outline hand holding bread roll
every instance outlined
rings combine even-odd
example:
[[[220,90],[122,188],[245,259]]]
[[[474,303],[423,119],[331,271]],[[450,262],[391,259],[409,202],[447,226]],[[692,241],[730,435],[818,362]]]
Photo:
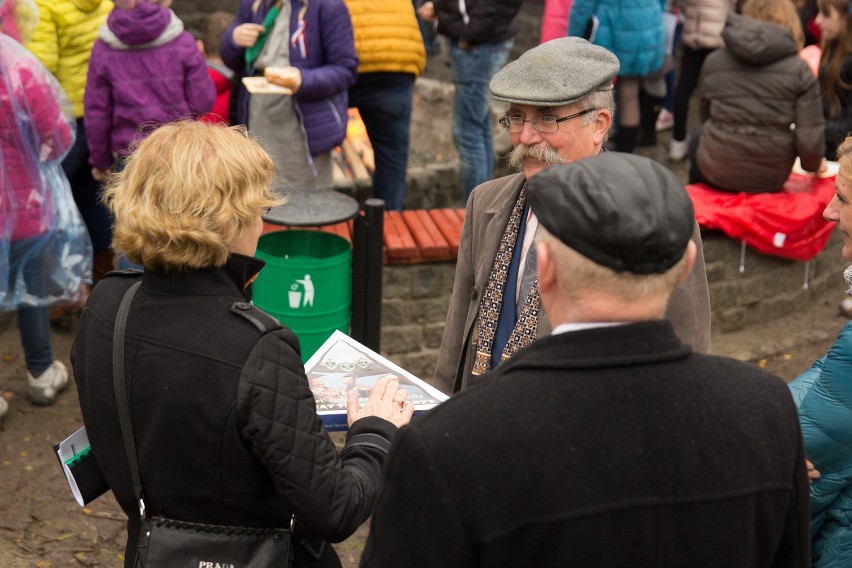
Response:
[[[288,88],[295,94],[301,86],[301,71],[297,68],[291,66],[271,67],[266,67],[264,71],[264,76],[268,82]]]

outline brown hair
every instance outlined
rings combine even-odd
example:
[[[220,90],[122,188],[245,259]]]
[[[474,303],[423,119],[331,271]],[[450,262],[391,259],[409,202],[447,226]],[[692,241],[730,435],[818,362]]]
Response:
[[[838,115],[841,109],[841,101],[836,89],[848,90],[852,87],[840,78],[840,72],[845,59],[848,55],[852,54],[852,16],[850,16],[850,0],[818,0],[817,4],[822,15],[826,17],[830,16],[829,8],[833,8],[839,13],[844,25],[838,37],[832,40],[822,39],[819,73],[819,81],[822,94],[829,103],[829,114],[833,117]]]
[[[125,253],[128,259],[149,269],[172,271],[223,266],[228,259],[231,244],[256,222],[262,209],[284,203],[269,189],[274,176],[274,165],[269,155],[249,137],[244,128],[189,121],[180,121],[161,126],[139,143],[127,160],[125,169],[110,179],[103,198],[115,217],[113,247]]]
[[[235,19],[234,14],[223,11],[216,11],[204,18],[201,24],[199,38],[203,43],[205,55],[208,58],[218,56],[220,51],[220,43],[222,35]]]
[[[800,19],[793,3],[789,0],[746,0],[741,9],[742,15],[781,26],[788,32],[800,51],[804,46],[804,35]]]

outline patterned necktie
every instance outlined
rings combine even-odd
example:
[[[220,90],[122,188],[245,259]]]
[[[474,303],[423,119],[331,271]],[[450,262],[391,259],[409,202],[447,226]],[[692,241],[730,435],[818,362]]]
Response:
[[[514,250],[518,237],[519,229],[525,204],[525,193],[522,187],[500,243],[480,304],[478,318],[478,341],[472,371],[472,375],[480,375],[491,369],[491,354],[503,300],[503,295]],[[525,299],[521,296],[523,303],[518,319],[501,356],[502,361],[507,360],[519,350],[533,342],[537,335],[538,314],[540,306],[537,277],[535,278]]]

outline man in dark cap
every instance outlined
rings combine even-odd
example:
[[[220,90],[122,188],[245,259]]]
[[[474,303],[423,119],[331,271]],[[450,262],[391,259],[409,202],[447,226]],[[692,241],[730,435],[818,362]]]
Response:
[[[553,332],[486,375],[488,379],[434,409],[398,433],[386,465],[384,484],[373,517],[361,566],[616,567],[809,567],[809,489],[796,409],[783,381],[755,366],[726,358],[695,353],[679,340],[665,314],[670,295],[686,277],[695,258],[692,205],[679,180],[663,166],[640,156],[607,153],[574,163],[546,169],[527,183],[528,200],[541,225],[536,239],[540,296],[554,326]]]
[[[552,330],[546,312],[542,309],[535,274],[535,247],[531,246],[539,221],[526,203],[524,187],[531,178],[548,165],[569,163],[598,154],[606,140],[614,111],[612,81],[619,69],[618,59],[607,50],[574,36],[550,41],[531,49],[497,73],[490,82],[491,97],[510,104],[501,124],[509,131],[513,149],[508,158],[510,164],[523,172],[483,183],[470,196],[461,235],[454,286],[434,379],[435,386],[451,394],[464,389],[477,377]],[[667,312],[680,338],[699,352],[710,352],[710,305],[698,224],[693,224],[697,255],[694,271],[673,295]]]

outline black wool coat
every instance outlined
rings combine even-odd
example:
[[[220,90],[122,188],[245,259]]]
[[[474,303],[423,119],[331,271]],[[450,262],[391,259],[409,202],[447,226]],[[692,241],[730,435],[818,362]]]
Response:
[[[385,485],[374,513],[362,567],[554,567],[577,566],[649,568],[716,567],[809,567],[809,502],[803,450],[796,409],[784,381],[749,364],[722,357],[694,354],[678,340],[668,322],[656,321],[571,332],[541,339],[489,374],[483,380],[400,430],[385,469]]]

